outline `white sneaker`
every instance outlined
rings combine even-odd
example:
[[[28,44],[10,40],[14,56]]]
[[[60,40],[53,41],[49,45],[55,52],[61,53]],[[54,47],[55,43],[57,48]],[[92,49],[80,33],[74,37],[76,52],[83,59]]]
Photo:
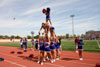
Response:
[[[59,60],[59,58],[56,58],[56,60]]]
[[[45,59],[49,60],[51,59],[47,58]]]
[[[43,65],[43,62],[41,62],[41,65]]]
[[[53,63],[53,60],[51,60],[51,63]]]
[[[50,60],[48,57],[45,59]]]
[[[53,62],[55,62],[55,59],[53,59]]]
[[[36,62],[39,63],[40,63],[40,61]]]
[[[80,58],[81,62],[83,59],[84,58]]]

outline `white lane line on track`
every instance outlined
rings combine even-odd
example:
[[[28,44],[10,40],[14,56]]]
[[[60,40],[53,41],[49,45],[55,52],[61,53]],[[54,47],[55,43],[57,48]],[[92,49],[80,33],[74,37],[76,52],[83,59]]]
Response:
[[[14,64],[21,67],[27,67],[25,66],[12,61],[4,60],[5,61],[11,64]]]
[[[63,66],[54,64],[48,63],[44,63],[46,64],[55,66],[60,67],[65,67]]]
[[[65,66],[56,65],[56,64],[44,63],[46,64],[59,67],[63,67]],[[17,58],[18,58],[18,57],[6,54],[2,53],[0,53],[0,54],[12,57]],[[12,64],[17,64],[15,63],[14,63]],[[22,67],[27,67],[25,66],[24,66]],[[7,61],[7,60],[6,59],[6,61]]]
[[[69,61],[69,62],[81,64],[94,66],[94,64],[90,64],[77,62]],[[2,53],[0,53],[4,55],[13,57],[18,58],[18,57],[6,54]],[[46,64],[52,65],[59,66],[59,65],[47,63]],[[62,61],[66,61],[64,60],[59,60]],[[65,66],[60,66],[63,67]]]
[[[64,54],[62,51],[63,55],[71,55],[73,54],[69,54],[64,52]],[[87,55],[85,54],[90,53],[92,52],[86,52],[84,53],[83,51],[83,54]],[[75,52],[71,52],[73,53],[77,55],[79,54]],[[91,57],[96,57],[92,55],[94,54],[94,53],[89,55],[91,55]],[[95,53],[96,54],[100,55],[100,53]],[[66,50],[66,52],[67,52],[67,51]],[[99,59],[99,56],[98,57]]]
[[[100,61],[100,60],[98,60],[92,59],[94,60],[88,59],[83,59],[86,60],[96,61]],[[62,54],[65,55],[71,55],[69,54]],[[98,59],[99,59],[99,58],[98,57]]]
[[[78,62],[68,61],[69,62],[80,64],[82,64],[90,66],[96,66],[93,64],[84,63]],[[58,60],[61,61],[68,62],[64,60],[63,60]]]
[[[100,61],[100,60],[96,60],[92,59],[94,60],[88,59],[83,59],[85,60],[96,61]],[[18,57],[6,54],[2,53],[4,55],[11,56],[17,58],[18,58]],[[71,55],[69,54],[62,54],[65,55]]]
[[[13,64],[23,67],[27,67],[25,66],[11,61],[5,60],[3,60],[12,64]],[[9,54],[0,53],[0,54],[12,57],[17,58],[19,57],[8,55]]]

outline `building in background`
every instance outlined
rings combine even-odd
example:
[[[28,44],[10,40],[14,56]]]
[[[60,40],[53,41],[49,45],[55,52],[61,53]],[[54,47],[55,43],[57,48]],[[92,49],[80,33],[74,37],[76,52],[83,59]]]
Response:
[[[100,39],[100,31],[92,31],[94,30],[86,32],[85,37],[86,40],[95,40]]]

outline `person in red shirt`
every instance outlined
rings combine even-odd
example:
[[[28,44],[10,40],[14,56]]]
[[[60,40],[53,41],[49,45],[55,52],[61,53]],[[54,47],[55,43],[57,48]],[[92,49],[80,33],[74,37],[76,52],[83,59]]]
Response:
[[[77,54],[78,52],[78,38],[76,36],[75,40],[76,52]]]

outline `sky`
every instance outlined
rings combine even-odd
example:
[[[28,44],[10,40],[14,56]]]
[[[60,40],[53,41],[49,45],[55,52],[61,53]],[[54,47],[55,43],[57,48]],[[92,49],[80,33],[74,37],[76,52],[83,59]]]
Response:
[[[15,35],[24,36],[31,35],[31,31],[34,31],[35,33],[35,35],[37,35],[39,30],[41,26],[41,23],[46,21],[45,20],[46,16],[42,13],[42,9],[46,9],[48,6],[51,10],[51,14],[50,15],[52,23],[52,27],[53,26],[55,27],[55,31],[56,35],[65,35],[66,33],[71,34],[72,34],[72,18],[69,16],[73,14],[75,15],[73,22],[74,22],[74,32],[76,35],[85,34],[86,31],[93,30],[97,31],[100,30],[100,0],[0,0],[0,35],[10,35],[8,36]]]

